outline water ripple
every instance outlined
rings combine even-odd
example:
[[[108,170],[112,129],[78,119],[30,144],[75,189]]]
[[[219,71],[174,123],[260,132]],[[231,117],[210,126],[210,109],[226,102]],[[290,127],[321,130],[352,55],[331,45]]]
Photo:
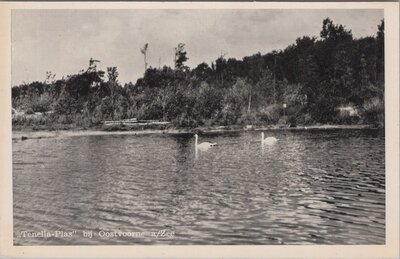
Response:
[[[217,135],[199,136],[204,141],[218,142],[218,147],[196,154],[194,147],[194,140],[191,136],[117,135],[61,137],[13,142],[14,228],[16,245],[142,244],[267,244],[385,244],[385,191],[384,134],[378,131],[339,131],[288,132],[269,132],[268,136],[275,136],[281,140],[272,147],[261,147],[259,132],[237,133],[233,135]],[[82,230],[101,231],[157,231],[167,229],[174,232],[173,239],[137,238],[107,238],[96,235],[90,240],[81,235]],[[17,238],[20,231],[77,230],[79,234],[72,239],[52,238]]]

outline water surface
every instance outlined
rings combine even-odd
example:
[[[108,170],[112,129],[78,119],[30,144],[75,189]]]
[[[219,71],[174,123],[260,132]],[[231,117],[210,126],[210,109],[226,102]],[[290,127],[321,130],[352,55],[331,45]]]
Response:
[[[199,141],[217,142],[218,146],[207,151],[195,151],[194,136],[148,135],[60,136],[53,138],[13,140],[14,232],[15,245],[144,244],[226,244],[235,245],[258,244],[268,245],[283,244],[385,244],[385,186],[384,137],[383,132],[375,130],[335,130],[315,131],[276,131],[266,132],[265,136],[276,136],[279,140],[274,146],[261,146],[261,133],[256,131],[231,134],[200,136]],[[118,232],[146,234],[138,237],[99,236],[104,233]],[[23,231],[34,233],[59,233],[49,237],[21,237]],[[84,235],[83,231],[94,234],[91,239]],[[165,233],[156,237],[153,233]]]

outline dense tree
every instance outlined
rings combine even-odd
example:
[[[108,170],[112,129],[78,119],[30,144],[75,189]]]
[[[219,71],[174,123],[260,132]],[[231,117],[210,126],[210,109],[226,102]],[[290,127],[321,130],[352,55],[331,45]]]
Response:
[[[103,120],[131,118],[168,120],[179,126],[190,127],[200,125],[243,123],[276,123],[280,122],[301,123],[377,123],[383,125],[384,99],[384,20],[377,26],[377,36],[354,39],[351,31],[327,18],[323,21],[320,38],[307,36],[297,38],[295,42],[283,50],[275,51],[265,54],[258,53],[245,57],[241,60],[219,56],[210,66],[206,63],[201,63],[192,70],[184,64],[188,60],[185,44],[181,43],[175,49],[175,67],[147,68],[143,76],[134,83],[128,83],[123,86],[118,82],[118,72],[116,67],[109,67],[106,72],[89,69],[56,81],[51,73],[48,73],[45,81],[19,85],[12,88],[12,104],[14,108],[30,113],[49,113],[48,120],[64,124],[73,123],[88,126],[98,124]],[[339,107],[350,106],[358,111],[358,116],[350,120],[337,111]],[[288,118],[283,120],[283,102],[287,105],[286,114]]]
[[[185,44],[183,43],[179,43],[177,47],[175,49],[175,68],[179,70],[181,70],[185,68],[188,68],[184,65],[184,61],[185,62],[188,60],[187,53],[185,50]]]

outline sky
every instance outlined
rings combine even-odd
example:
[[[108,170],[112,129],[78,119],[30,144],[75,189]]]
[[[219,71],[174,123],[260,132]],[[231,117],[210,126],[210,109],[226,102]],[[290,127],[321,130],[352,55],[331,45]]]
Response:
[[[378,25],[383,17],[383,10],[340,10],[293,10],[270,10],[266,9],[250,10],[227,9],[221,10],[171,10],[12,10],[12,85],[37,81],[44,81],[46,77],[46,70],[56,74],[56,80],[87,68],[91,57],[100,60],[98,68],[106,71],[107,67],[116,66],[119,73],[119,80],[122,84],[135,81],[144,74],[143,54],[139,51],[145,44],[149,43],[147,59],[149,66],[156,67],[167,65],[173,67],[174,49],[180,42],[184,43],[188,58],[187,65],[192,68],[203,62],[210,63],[223,53],[226,58],[242,58],[259,52],[264,54],[274,50],[284,49],[295,41],[298,36],[319,36],[324,18],[330,17],[335,24],[341,24],[352,31],[355,38],[376,35]]]

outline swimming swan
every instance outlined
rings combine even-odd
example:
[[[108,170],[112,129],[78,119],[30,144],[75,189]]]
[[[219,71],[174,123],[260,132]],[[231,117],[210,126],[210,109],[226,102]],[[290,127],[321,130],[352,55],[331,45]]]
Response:
[[[217,143],[204,142],[199,144],[198,143],[198,136],[199,135],[195,134],[195,147],[196,149],[205,150],[209,149],[209,148],[217,145]]]
[[[277,138],[273,137],[268,137],[264,139],[264,132],[262,132],[261,135],[261,141],[262,143],[267,145],[271,145],[275,144],[278,140]]]

